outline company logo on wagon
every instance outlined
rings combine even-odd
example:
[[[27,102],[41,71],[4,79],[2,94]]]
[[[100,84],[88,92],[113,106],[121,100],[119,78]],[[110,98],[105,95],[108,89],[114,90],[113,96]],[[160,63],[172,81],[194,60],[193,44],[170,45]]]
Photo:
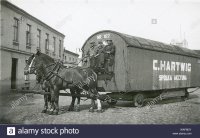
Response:
[[[185,81],[183,80],[188,80],[188,76],[191,72],[191,63],[177,62],[171,61],[153,60],[153,71],[154,71],[158,72],[159,76],[158,75],[159,81],[167,81],[180,80]]]
[[[15,135],[15,127],[7,127],[7,135]]]

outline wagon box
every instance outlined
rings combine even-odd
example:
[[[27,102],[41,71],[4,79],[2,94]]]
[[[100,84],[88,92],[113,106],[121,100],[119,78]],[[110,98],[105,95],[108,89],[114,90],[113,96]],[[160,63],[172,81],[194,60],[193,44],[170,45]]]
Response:
[[[111,40],[115,47],[115,51],[113,68],[113,72],[109,73],[102,73],[97,71],[98,77],[98,87],[100,91],[115,92],[129,92],[133,93],[144,92],[151,92],[167,90],[171,91],[179,89],[185,89],[193,87],[200,87],[200,54],[196,51],[174,45],[170,45],[155,41],[138,37],[132,36],[109,30],[104,30],[106,31],[101,31],[94,34],[87,39],[82,48],[83,53],[83,57],[86,56],[89,51],[91,51],[91,42],[95,43],[97,48],[100,41],[105,47],[107,44],[107,40]],[[86,67],[91,66],[91,60],[89,59],[82,63]],[[97,59],[99,58],[95,57]]]

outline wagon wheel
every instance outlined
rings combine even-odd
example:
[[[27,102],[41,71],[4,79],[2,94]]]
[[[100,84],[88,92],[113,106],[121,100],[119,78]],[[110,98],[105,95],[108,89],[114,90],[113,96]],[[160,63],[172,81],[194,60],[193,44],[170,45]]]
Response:
[[[108,101],[106,102],[111,106],[112,106],[116,105],[117,101],[118,100],[112,99],[111,99]]]
[[[189,99],[189,93],[186,91],[184,96],[181,96],[181,99],[184,101],[188,99]]]
[[[138,107],[142,107],[144,103],[144,95],[141,93],[139,93],[135,95],[133,99],[134,105],[134,106]]]

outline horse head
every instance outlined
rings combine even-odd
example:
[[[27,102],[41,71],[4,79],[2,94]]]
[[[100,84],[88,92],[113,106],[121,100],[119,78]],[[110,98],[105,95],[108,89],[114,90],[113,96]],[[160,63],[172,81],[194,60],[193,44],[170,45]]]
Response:
[[[24,75],[33,74],[35,73],[35,70],[33,64],[35,59],[35,55],[34,54],[30,56],[26,61],[26,65],[24,69]]]
[[[36,52],[38,53],[31,55],[33,56],[30,56],[26,62],[26,67],[24,69],[24,75],[33,74],[37,75],[35,76],[40,78],[43,76],[40,76],[44,73],[42,69],[43,69],[48,65],[54,62],[54,59],[47,55],[42,53],[39,51]]]
[[[37,73],[36,72],[37,57],[40,53],[39,50],[36,54],[32,54],[26,61],[26,67],[24,69],[24,75],[33,74]]]

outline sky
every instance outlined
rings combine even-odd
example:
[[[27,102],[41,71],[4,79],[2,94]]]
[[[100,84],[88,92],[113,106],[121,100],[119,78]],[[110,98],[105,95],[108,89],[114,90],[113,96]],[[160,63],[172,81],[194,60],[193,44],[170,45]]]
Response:
[[[75,52],[77,51],[77,49],[82,47],[87,38],[98,31],[105,30],[112,30],[131,35],[141,37],[166,43],[168,44],[174,39],[179,41],[185,38],[188,42],[188,48],[193,49],[200,49],[200,1],[196,0],[8,0],[11,2],[47,24],[54,28],[65,35],[64,47],[69,50]],[[156,19],[156,24],[152,24],[152,19]]]

